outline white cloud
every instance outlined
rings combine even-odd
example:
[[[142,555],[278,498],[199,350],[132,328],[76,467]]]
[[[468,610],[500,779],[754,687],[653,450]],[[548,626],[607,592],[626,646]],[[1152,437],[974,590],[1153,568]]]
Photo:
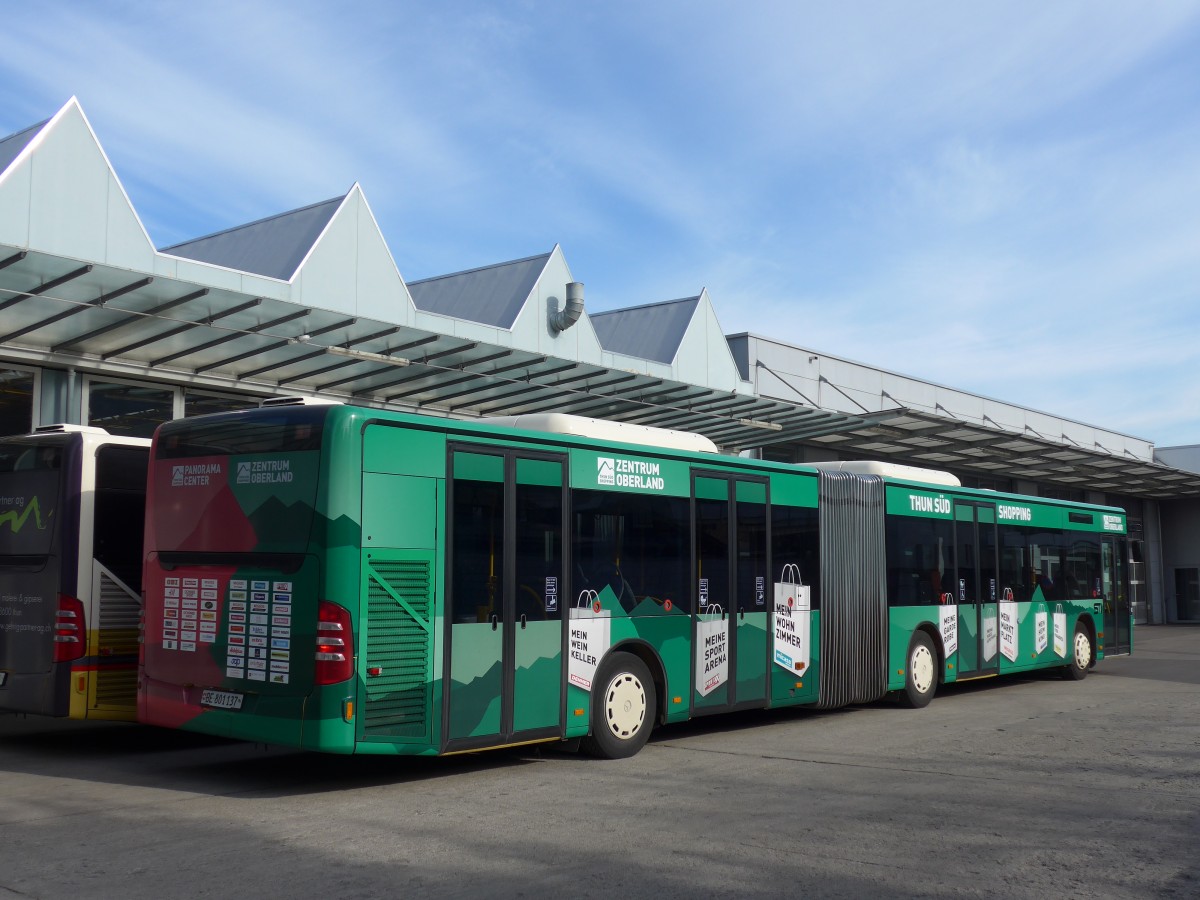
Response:
[[[360,181],[406,277],[429,275],[541,252],[560,242],[594,309],[693,295],[707,285],[726,332],[747,330],[1110,427],[1200,434],[1191,408],[1200,267],[1200,137],[1192,62],[1200,52],[1200,4],[878,3],[848,9],[782,2],[731,5],[707,1],[607,5],[362,3],[336,7],[314,2],[25,6],[11,10],[0,38],[0,121],[14,130],[46,116],[77,94],[154,239],[161,245],[336,195]]]

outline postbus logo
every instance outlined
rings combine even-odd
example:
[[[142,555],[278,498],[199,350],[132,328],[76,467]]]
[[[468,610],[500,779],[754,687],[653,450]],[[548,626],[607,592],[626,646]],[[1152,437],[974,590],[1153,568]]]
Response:
[[[615,459],[606,457],[597,457],[597,484],[615,486]]]

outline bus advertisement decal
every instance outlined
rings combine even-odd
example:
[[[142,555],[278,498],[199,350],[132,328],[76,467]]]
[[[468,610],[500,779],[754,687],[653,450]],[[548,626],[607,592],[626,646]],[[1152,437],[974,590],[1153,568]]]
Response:
[[[996,656],[998,642],[997,619],[996,615],[985,615],[983,619],[983,660],[989,662]]]
[[[1000,647],[1002,655],[1012,662],[1017,662],[1019,649],[1018,618],[1018,608],[1016,602],[1008,601],[1003,601],[999,604],[1000,632]]]
[[[582,591],[570,613],[568,680],[572,684],[586,691],[591,691],[596,669],[601,658],[611,644],[611,612],[603,607],[595,591]]]
[[[945,657],[948,657],[957,652],[958,646],[958,635],[957,606],[952,604],[940,607],[939,628]]]
[[[707,612],[697,617],[695,662],[696,668],[696,689],[703,696],[707,696],[728,681],[729,641],[729,621],[718,604],[707,606]]]
[[[794,675],[802,675],[809,669],[811,652],[811,587],[801,583],[798,567],[793,564],[784,566],[780,581],[774,584],[774,662]]]

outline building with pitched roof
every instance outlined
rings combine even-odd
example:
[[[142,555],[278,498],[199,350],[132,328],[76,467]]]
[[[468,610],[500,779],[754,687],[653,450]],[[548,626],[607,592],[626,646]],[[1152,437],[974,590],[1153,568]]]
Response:
[[[167,247],[154,247],[80,105],[73,98],[49,119],[0,140],[0,432],[11,434],[54,422],[97,425],[120,434],[149,435],[162,420],[254,405],[271,396],[306,394],[443,416],[515,415],[551,411],[692,431],[710,438],[724,450],[791,462],[870,458],[953,471],[965,484],[1120,505],[1130,514],[1131,538],[1127,543],[1135,616],[1142,621],[1200,621],[1200,466],[1134,436],[917,379],[763,336],[724,334],[708,291],[673,300],[599,312],[587,310],[580,283],[559,246],[525,258],[410,282],[402,276],[359,184],[343,195]]]

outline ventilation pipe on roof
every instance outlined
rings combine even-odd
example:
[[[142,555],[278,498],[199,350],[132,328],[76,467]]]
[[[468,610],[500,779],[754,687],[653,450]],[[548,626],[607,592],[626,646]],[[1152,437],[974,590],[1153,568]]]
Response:
[[[555,333],[564,331],[576,323],[582,314],[584,307],[584,284],[579,282],[571,282],[566,284],[566,300],[562,310],[554,309],[549,312],[549,323],[551,330]]]

